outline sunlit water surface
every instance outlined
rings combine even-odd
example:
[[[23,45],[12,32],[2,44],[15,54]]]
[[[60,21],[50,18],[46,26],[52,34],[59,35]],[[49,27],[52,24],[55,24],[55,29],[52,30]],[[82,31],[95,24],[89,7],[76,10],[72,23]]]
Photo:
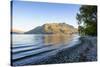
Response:
[[[25,65],[39,62],[41,59],[45,59],[52,55],[55,55],[58,51],[63,49],[66,48],[72,47],[76,44],[74,43],[77,43],[79,39],[79,36],[77,35],[62,35],[58,34],[54,35],[56,34],[50,35],[40,35],[42,34],[37,35],[33,34],[35,35],[31,34],[33,35],[14,34],[12,36],[12,51],[11,49],[12,53],[12,61],[13,65]]]

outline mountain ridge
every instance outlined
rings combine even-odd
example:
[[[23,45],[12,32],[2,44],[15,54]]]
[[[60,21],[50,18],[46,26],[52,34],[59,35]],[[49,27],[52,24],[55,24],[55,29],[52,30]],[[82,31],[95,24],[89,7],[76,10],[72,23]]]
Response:
[[[35,27],[35,28],[24,33],[25,34],[70,34],[77,33],[77,29],[75,28],[71,25],[64,23],[45,23],[47,24],[43,24],[42,26]]]

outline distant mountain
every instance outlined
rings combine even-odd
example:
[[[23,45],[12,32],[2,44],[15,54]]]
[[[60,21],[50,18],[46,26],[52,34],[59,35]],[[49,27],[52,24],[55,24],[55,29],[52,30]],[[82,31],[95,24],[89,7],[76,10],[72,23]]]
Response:
[[[17,32],[11,32],[11,34],[21,34],[23,33]]]
[[[46,24],[45,24],[41,26],[39,26],[29,31],[25,32],[25,34],[68,34],[77,33],[77,29],[75,28],[71,25],[64,23],[48,23]]]
[[[18,29],[12,29],[11,32],[11,34],[20,34],[24,33],[24,32]]]

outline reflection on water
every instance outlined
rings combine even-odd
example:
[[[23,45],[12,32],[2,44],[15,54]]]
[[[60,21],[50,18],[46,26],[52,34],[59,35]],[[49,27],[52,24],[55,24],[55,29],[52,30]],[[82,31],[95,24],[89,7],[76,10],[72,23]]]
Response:
[[[49,44],[55,45],[62,44],[66,44],[70,41],[71,41],[74,36],[75,35],[65,35],[55,34],[57,35],[53,34],[55,35],[13,35],[13,37],[12,41],[13,45],[17,45],[17,46],[22,44],[26,45],[31,44],[33,45],[37,43],[41,43],[41,45],[51,45]]]
[[[44,43],[46,44],[50,44],[50,43],[54,45],[63,44],[67,43],[72,39],[73,35],[62,35],[58,34],[56,35],[50,35],[44,36]]]
[[[12,57],[13,65],[20,65],[29,64],[33,64],[40,61],[40,60],[44,60],[44,59],[49,57],[50,56],[54,55],[58,52],[57,51],[61,50],[65,48],[68,48],[74,45],[75,44],[67,44],[71,42],[71,43],[75,43],[74,42],[73,40],[77,40],[77,38],[74,38],[78,36],[70,35],[58,35],[60,34],[54,35],[55,34],[51,35],[25,35],[19,34],[15,34],[11,36],[13,37],[12,40]]]

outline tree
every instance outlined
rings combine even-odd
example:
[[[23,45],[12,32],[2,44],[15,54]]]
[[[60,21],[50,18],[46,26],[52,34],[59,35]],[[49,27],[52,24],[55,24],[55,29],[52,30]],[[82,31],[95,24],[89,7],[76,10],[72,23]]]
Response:
[[[79,31],[79,33],[82,34],[84,33],[86,35],[90,35],[94,36],[97,35],[97,6],[94,6],[90,5],[92,6],[87,5],[83,5],[80,7],[80,11],[81,12],[77,13],[76,19],[78,20],[79,29],[78,27]],[[81,27],[81,28],[80,29],[80,27]]]

